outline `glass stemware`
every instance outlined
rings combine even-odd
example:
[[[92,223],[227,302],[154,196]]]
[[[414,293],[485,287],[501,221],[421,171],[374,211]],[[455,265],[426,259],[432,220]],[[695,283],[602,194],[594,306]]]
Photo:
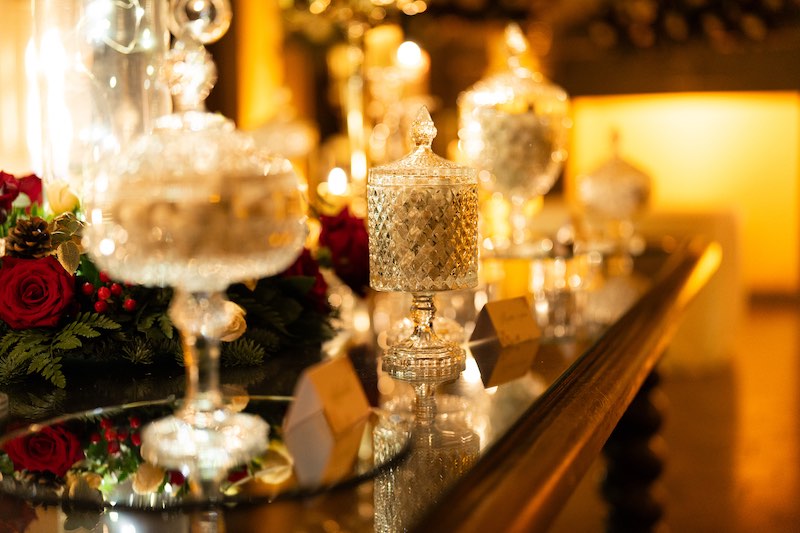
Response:
[[[189,17],[190,23],[168,55],[165,70],[175,97],[175,113],[159,119],[152,134],[137,139],[99,172],[85,201],[90,222],[84,243],[100,268],[119,279],[144,285],[175,287],[169,316],[182,335],[187,382],[184,402],[173,416],[152,423],[143,432],[143,458],[158,465],[194,473],[202,483],[214,483],[225,470],[265,449],[268,426],[261,418],[231,411],[225,404],[219,387],[220,338],[231,320],[224,290],[233,283],[276,274],[290,265],[301,251],[307,233],[297,178],[288,160],[259,151],[251,137],[236,131],[231,120],[205,111],[203,101],[213,85],[214,67],[202,44],[217,38],[227,19],[214,21],[213,14],[227,15],[223,9],[201,10],[208,18]]]
[[[477,182],[474,169],[459,166],[434,154],[430,147],[437,130],[424,106],[412,126],[411,135],[416,148],[406,157],[394,163],[370,169],[367,189],[370,268],[370,285],[378,291],[402,291],[412,293],[411,318],[414,326],[409,337],[389,347],[383,358],[383,369],[395,378],[412,383],[417,393],[418,418],[430,419],[435,409],[433,394],[438,383],[456,379],[465,366],[465,352],[459,345],[436,335],[433,325],[436,310],[433,300],[433,292],[471,288],[477,284],[477,233],[478,211]]]

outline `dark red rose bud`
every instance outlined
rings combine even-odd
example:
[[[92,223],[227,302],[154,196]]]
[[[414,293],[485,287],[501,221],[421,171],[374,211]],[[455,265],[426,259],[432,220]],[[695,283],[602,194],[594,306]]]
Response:
[[[185,482],[185,478],[183,474],[179,471],[169,471],[169,480],[170,484],[175,485],[183,485]]]
[[[91,434],[90,438],[90,442],[93,444],[100,442],[102,438],[99,433],[95,432]]]
[[[283,272],[283,276],[298,276],[313,277],[315,280],[307,296],[319,312],[324,312],[328,309],[327,296],[328,286],[319,269],[319,265],[311,255],[309,249],[304,249],[293,264]]]
[[[136,428],[140,427],[141,423],[139,418],[135,416],[131,416],[129,419],[129,423],[130,427],[135,429]]]
[[[14,176],[5,172],[0,172],[0,208],[4,211],[5,215],[12,210],[12,204],[19,194],[19,182]],[[2,221],[5,222],[5,217]]]
[[[100,420],[99,425],[102,429],[107,429],[111,428],[113,424],[111,420],[107,418],[104,418]]]
[[[109,454],[115,454],[119,452],[120,450],[120,445],[118,441],[114,440],[109,442],[108,443],[107,449]]]
[[[130,437],[131,443],[135,446],[140,446],[141,444],[141,438],[139,433],[137,432],[133,432],[135,433],[131,433]]]
[[[330,252],[334,271],[339,278],[355,292],[360,295],[364,295],[369,284],[369,266],[368,233],[364,220],[352,215],[346,206],[337,216],[319,216],[322,227],[318,241],[320,246],[328,248]]]

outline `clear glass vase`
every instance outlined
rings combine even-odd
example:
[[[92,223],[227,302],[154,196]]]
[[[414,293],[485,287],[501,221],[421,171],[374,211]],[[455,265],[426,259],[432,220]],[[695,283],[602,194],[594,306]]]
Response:
[[[171,4],[172,26],[177,39],[163,62],[164,74],[174,98],[174,112],[159,118],[150,134],[140,136],[123,147],[119,156],[105,161],[90,184],[86,201],[89,223],[84,234],[84,244],[100,268],[119,279],[145,285],[175,287],[169,315],[181,336],[186,374],[186,392],[181,407],[171,416],[151,423],[142,431],[143,458],[165,468],[180,470],[196,476],[195,493],[214,497],[221,477],[231,467],[246,461],[266,448],[268,425],[258,416],[232,411],[223,401],[219,383],[220,339],[234,317],[230,316],[224,290],[231,284],[273,275],[285,270],[300,255],[306,236],[305,217],[298,180],[289,161],[258,148],[252,137],[236,130],[233,122],[218,114],[206,112],[204,102],[216,79],[216,68],[203,45],[219,38],[230,23],[229,6],[225,0],[196,1],[176,0]]]
[[[169,33],[167,29],[167,1],[157,0],[33,0],[34,34],[32,61],[37,81],[33,89],[38,95],[41,130],[39,146],[32,146],[33,158],[38,164],[45,180],[65,182],[78,196],[83,195],[85,176],[93,176],[102,157],[119,153],[120,148],[140,134],[151,131],[156,118],[171,111],[169,89],[158,80],[162,61],[169,47]]]

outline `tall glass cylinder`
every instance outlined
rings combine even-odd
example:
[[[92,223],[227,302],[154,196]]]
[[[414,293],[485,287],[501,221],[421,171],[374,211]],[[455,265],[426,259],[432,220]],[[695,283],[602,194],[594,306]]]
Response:
[[[37,82],[32,90],[38,93],[41,129],[40,146],[32,146],[33,155],[46,181],[64,181],[75,192],[82,195],[84,178],[93,174],[97,163],[105,157],[119,152],[120,147],[139,134],[150,131],[156,118],[169,112],[171,100],[167,86],[159,81],[160,64],[170,44],[167,27],[167,2],[162,0],[34,0],[34,43],[33,66]]]

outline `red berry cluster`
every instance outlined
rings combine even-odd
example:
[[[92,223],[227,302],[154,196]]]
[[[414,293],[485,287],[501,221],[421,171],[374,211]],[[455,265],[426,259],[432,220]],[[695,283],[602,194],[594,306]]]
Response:
[[[133,416],[128,419],[128,424],[125,426],[116,426],[110,419],[106,418],[101,419],[100,426],[102,433],[98,432],[94,433],[90,436],[90,442],[96,444],[102,441],[107,442],[107,450],[109,454],[114,455],[120,452],[120,446],[127,441],[133,446],[137,447],[141,445],[141,438],[138,429],[141,423],[137,417]]]
[[[114,308],[120,306],[124,311],[131,312],[135,311],[137,307],[137,301],[131,297],[130,293],[125,285],[115,282],[105,273],[99,273],[100,285],[97,286],[88,281],[81,286],[81,290],[84,295],[93,299],[93,307],[96,313],[105,313]]]

